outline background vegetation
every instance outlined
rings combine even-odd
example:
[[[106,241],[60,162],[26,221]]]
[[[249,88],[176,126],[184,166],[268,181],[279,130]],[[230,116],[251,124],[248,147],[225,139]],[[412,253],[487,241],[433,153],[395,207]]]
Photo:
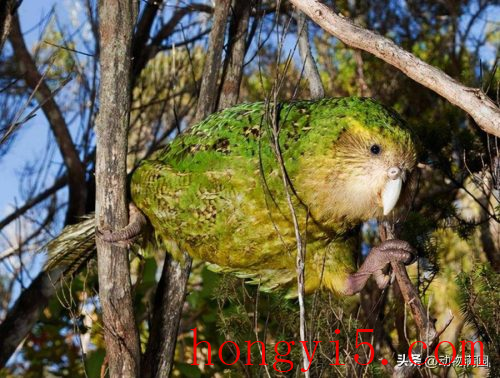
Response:
[[[419,260],[408,271],[439,330],[453,315],[453,319],[439,339],[452,342],[460,351],[460,340],[482,340],[492,365],[490,376],[500,375],[500,300],[498,274],[500,267],[500,158],[497,139],[482,132],[468,115],[374,56],[349,48],[309,21],[309,38],[326,96],[370,96],[397,110],[416,131],[422,146],[418,191],[411,211],[406,215],[402,237],[418,248]],[[0,165],[18,150],[18,137],[30,138],[32,117],[44,117],[52,132],[43,154],[28,162],[18,176],[19,194],[0,218],[0,321],[6,317],[22,290],[29,287],[40,270],[43,259],[36,253],[65,226],[94,210],[95,120],[99,107],[99,25],[95,1],[83,0],[64,5],[47,1],[52,10],[40,17],[38,43],[26,46],[22,34],[29,25],[22,24],[24,8],[22,2],[13,17],[9,40],[2,49],[0,69]],[[287,2],[234,0],[214,3],[201,1],[142,2],[132,48],[133,91],[129,135],[128,170],[210,111],[236,103],[264,100],[280,79],[279,98],[285,100],[311,98],[297,46],[298,30],[293,7]],[[279,340],[298,340],[298,304],[275,293],[262,293],[235,277],[211,273],[203,263],[194,261],[175,354],[174,376],[275,376],[273,347]],[[500,6],[496,1],[477,0],[407,1],[350,0],[327,3],[361,26],[386,36],[408,51],[466,85],[480,88],[498,104],[499,83],[498,62]],[[380,364],[378,359],[387,358],[392,366],[418,336],[400,292],[393,287],[382,291],[371,285],[360,296],[360,300],[336,298],[328,293],[317,293],[307,298],[308,330],[313,340],[323,340],[311,368],[311,376],[387,376],[391,369]],[[91,260],[83,271],[65,280],[7,366],[0,371],[2,376],[100,376],[106,369],[103,331],[95,265]],[[165,255],[138,251],[131,255],[134,308],[144,348],[147,341],[154,293]],[[242,347],[242,359],[231,367],[218,363],[217,350],[226,339],[245,346],[244,340],[265,340],[269,366],[245,365],[246,349]],[[376,362],[365,368],[353,362],[356,328],[375,328],[371,341],[375,348]],[[208,60],[216,61],[214,103],[201,111],[198,100]],[[198,329],[198,339],[210,341],[215,365],[193,366],[193,327]],[[488,375],[487,369],[441,367],[421,371],[424,376]],[[372,221],[362,226],[360,260],[380,238]],[[220,57],[208,35],[215,26],[222,28],[223,42]],[[336,353],[328,340],[340,340],[342,366],[330,366]],[[289,357],[295,364],[289,375],[298,375],[300,349],[295,347]],[[207,361],[207,349],[198,349],[198,363]],[[234,361],[234,350],[225,346],[224,359]],[[252,362],[262,359],[255,347]],[[439,353],[451,355],[450,348],[442,347]]]

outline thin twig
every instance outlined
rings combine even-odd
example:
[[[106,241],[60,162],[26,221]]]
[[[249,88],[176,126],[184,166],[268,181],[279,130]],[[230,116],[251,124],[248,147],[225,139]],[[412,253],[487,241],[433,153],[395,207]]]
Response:
[[[305,289],[304,285],[305,279],[305,246],[303,242],[295,209],[291,197],[289,185],[287,178],[288,177],[279,144],[279,114],[280,110],[277,101],[277,90],[274,93],[275,96],[273,104],[270,104],[270,113],[272,125],[273,143],[274,152],[279,165],[287,203],[292,217],[296,241],[297,251],[296,263],[297,281],[297,290],[299,303],[300,331],[300,337],[302,341],[308,341],[306,333],[306,317],[304,300],[305,294]],[[309,378],[308,364],[308,358],[304,347],[302,348],[303,364],[303,370],[306,378]]]

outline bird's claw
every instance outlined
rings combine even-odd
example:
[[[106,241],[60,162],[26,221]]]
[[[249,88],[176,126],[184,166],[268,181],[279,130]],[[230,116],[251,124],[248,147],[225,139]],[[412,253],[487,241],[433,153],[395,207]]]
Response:
[[[395,239],[383,241],[379,246],[372,249],[367,259],[372,260],[372,264],[378,266],[383,265],[379,268],[381,269],[391,262],[400,262],[406,265],[410,265],[416,261],[416,250],[406,241]]]
[[[372,276],[373,276],[377,284],[378,288],[382,290],[386,288],[389,284],[391,279],[391,275],[385,273],[381,270],[378,270],[374,272]]]
[[[349,275],[345,292],[346,295],[352,295],[362,290],[370,276],[373,276],[376,281],[379,288],[382,289],[386,288],[390,281],[391,276],[385,272],[391,262],[399,262],[408,265],[413,263],[416,259],[416,251],[408,242],[401,240],[393,239],[385,241],[372,249],[360,268],[356,273]]]
[[[137,238],[137,236],[128,239],[116,240],[117,233],[109,229],[101,229],[97,226],[95,229],[95,234],[98,239],[106,243],[129,249]]]
[[[99,227],[96,227],[96,237],[105,242],[122,247],[129,248],[141,234],[147,223],[147,221],[143,213],[131,202],[129,205],[129,215],[130,217],[129,224],[122,229],[114,231],[107,228],[100,229]]]

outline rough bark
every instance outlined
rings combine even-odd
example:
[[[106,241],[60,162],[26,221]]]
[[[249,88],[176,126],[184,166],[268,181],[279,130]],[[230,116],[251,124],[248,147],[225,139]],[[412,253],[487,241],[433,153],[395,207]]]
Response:
[[[51,129],[55,137],[59,150],[63,158],[68,173],[69,195],[69,201],[67,213],[66,223],[73,223],[81,216],[85,214],[86,193],[85,176],[85,166],[81,161],[75,145],[72,139],[64,117],[49,88],[43,77],[38,70],[32,56],[26,46],[21,31],[18,16],[14,15],[12,18],[12,29],[9,37],[14,51],[14,56],[19,66],[20,73],[23,77],[31,90],[36,91],[35,97],[42,109],[49,123]]]
[[[142,365],[142,377],[147,378],[153,377],[158,378],[169,377],[173,364],[173,360],[177,338],[179,325],[186,293],[186,285],[189,277],[192,261],[190,256],[184,253],[182,261],[178,261],[172,258],[171,254],[166,255],[161,277],[156,290],[155,301],[153,309],[153,317],[146,351]]]
[[[194,119],[195,123],[205,118],[215,110],[217,98],[214,94],[218,92],[218,82],[221,63],[222,52],[224,45],[224,39],[226,27],[226,23],[229,13],[231,5],[231,0],[217,0],[214,12],[212,28],[209,37],[209,47],[207,51],[204,65],[203,74],[196,112]]]
[[[96,138],[97,142],[96,159],[96,222],[100,230],[110,229],[115,230],[125,227],[128,221],[126,190],[126,169],[127,135],[131,97],[130,79],[131,75],[131,58],[132,36],[137,9],[137,0],[100,0],[99,7],[101,54],[101,80],[99,93],[100,109],[97,121]],[[110,377],[137,377],[140,370],[140,348],[138,332],[134,316],[128,254],[127,249],[104,242],[97,237],[99,296],[103,311],[103,326]]]
[[[432,90],[452,103],[467,112],[484,131],[500,138],[500,109],[480,89],[470,88],[463,85],[437,68],[424,62],[398,46],[394,42],[371,31],[361,28],[332,10],[317,0],[290,0],[295,6],[307,15],[322,28],[348,45],[368,52],[374,55],[397,68],[413,80]]]
[[[302,11],[295,12],[295,16],[297,23],[297,28],[299,51],[302,60],[303,68],[303,74],[307,81],[309,86],[310,94],[311,98],[318,99],[325,97],[324,87],[323,87],[316,63],[312,54],[309,38],[307,19]]]
[[[0,53],[3,49],[3,47],[10,31],[11,27],[12,16],[13,16],[15,10],[18,5],[18,1],[14,0],[5,0],[0,3]]]
[[[223,74],[222,85],[219,102],[218,109],[223,109],[235,105],[238,101],[243,71],[243,67],[246,50],[247,32],[250,13],[252,5],[252,1],[244,0],[236,0],[233,14],[231,20],[229,31],[229,52],[226,60]]]

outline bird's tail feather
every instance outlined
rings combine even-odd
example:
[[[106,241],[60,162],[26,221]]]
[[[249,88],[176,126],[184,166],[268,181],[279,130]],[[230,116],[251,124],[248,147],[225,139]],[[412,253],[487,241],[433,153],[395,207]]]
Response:
[[[56,269],[64,271],[63,275],[70,275],[74,273],[88,260],[93,256],[96,250],[95,239],[95,218],[93,214],[88,216],[82,221],[76,224],[70,225],[65,227],[59,236],[54,239],[47,244],[46,248],[48,255],[48,259],[45,265],[44,270],[48,272],[52,271]]]

